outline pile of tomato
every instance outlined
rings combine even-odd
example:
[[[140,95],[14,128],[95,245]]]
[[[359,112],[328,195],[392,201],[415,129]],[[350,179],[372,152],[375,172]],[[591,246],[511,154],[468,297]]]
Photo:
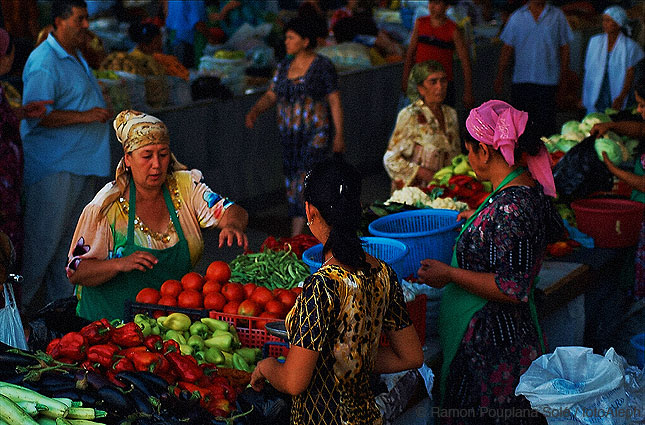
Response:
[[[163,283],[159,290],[152,288],[144,288],[136,296],[135,302],[192,309],[206,309],[227,314],[276,319],[283,319],[294,304],[297,297],[301,293],[301,288],[284,289],[278,288],[271,290],[258,283],[249,283],[243,284],[229,281],[231,274],[230,266],[225,261],[213,261],[208,267],[204,276],[196,272],[190,272],[186,274],[179,280],[168,280]]]

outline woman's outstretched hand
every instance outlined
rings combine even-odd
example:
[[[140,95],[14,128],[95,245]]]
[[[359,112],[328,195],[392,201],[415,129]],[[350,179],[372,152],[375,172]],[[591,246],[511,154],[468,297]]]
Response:
[[[244,248],[244,250],[248,250],[248,239],[246,234],[240,229],[231,225],[229,225],[222,228],[220,232],[219,239],[219,248],[223,247],[225,244],[230,247],[235,242],[237,242],[237,245]]]
[[[431,259],[426,259],[421,261],[421,266],[417,272],[420,281],[431,287],[438,288],[442,288],[448,284],[451,280],[450,273],[451,267],[443,262]]]
[[[475,210],[469,209],[459,213],[457,217],[457,221],[463,220],[461,219],[467,220],[474,214]]]

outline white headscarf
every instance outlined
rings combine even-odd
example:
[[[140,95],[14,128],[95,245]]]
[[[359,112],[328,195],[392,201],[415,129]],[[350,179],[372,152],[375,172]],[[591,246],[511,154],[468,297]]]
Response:
[[[628,35],[631,35],[631,29],[628,23],[628,17],[626,11],[620,6],[615,5],[607,8],[603,13],[604,15],[608,15],[618,26],[625,29]]]

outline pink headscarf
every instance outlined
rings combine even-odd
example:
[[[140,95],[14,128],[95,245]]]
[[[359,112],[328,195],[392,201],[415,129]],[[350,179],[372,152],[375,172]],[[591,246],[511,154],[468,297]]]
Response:
[[[5,29],[0,28],[0,57],[5,55],[7,54],[7,50],[9,46],[10,41],[10,37],[8,33]]]
[[[477,108],[471,110],[466,122],[466,127],[471,136],[477,141],[491,146],[495,149],[500,151],[507,163],[512,167],[515,163],[514,152],[518,139],[524,132],[528,119],[528,113],[516,109],[507,103],[499,100],[489,100]],[[536,156],[526,156],[529,173],[543,186],[545,195],[556,197],[556,191],[551,166],[551,159],[546,149],[543,145]]]

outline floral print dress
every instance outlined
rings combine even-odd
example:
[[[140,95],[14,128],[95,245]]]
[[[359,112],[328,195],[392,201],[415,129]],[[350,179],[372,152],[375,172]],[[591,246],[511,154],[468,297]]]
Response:
[[[399,112],[396,124],[383,160],[385,168],[392,181],[392,191],[408,186],[426,186],[429,182],[419,180],[416,175],[419,167],[427,168],[435,172],[441,168],[450,164],[452,158],[460,153],[459,125],[456,110],[446,105],[441,106],[445,124],[445,130],[441,127],[440,122],[423,100],[419,99]]]
[[[0,231],[4,232],[10,239],[16,252],[16,258],[19,263],[22,257],[24,237],[23,228],[21,197],[23,174],[23,152],[19,129],[19,121],[8,102],[4,88],[0,84]],[[17,264],[19,270],[21,264]]]
[[[289,216],[305,216],[303,193],[304,174],[315,164],[330,154],[334,135],[330,109],[327,99],[328,95],[338,90],[338,77],[334,66],[330,60],[317,54],[304,76],[292,80],[287,77],[292,58],[288,58],[279,64],[272,81],[271,90],[277,95],[277,122],[283,150],[283,168],[289,206]]]
[[[495,273],[495,280],[500,291],[520,304],[501,303],[490,301],[473,316],[451,365],[444,398],[443,408],[472,409],[476,414],[445,419],[445,423],[456,424],[493,424],[506,423],[503,418],[486,415],[480,416],[482,409],[528,409],[518,411],[526,413],[525,417],[514,417],[507,420],[514,424],[542,423],[543,418],[531,415],[530,405],[526,399],[513,395],[521,374],[527,370],[532,361],[542,354],[537,331],[532,321],[528,304],[529,295],[535,279],[541,268],[547,243],[554,241],[562,234],[564,228],[561,220],[548,197],[543,194],[540,184],[535,187],[513,186],[502,189],[493,197],[457,242],[456,250],[459,268],[480,272]]]
[[[359,271],[352,273],[339,266],[331,265],[323,267],[305,280],[302,293],[285,320],[290,344],[320,353],[310,383],[304,392],[293,398],[291,424],[331,425],[336,424],[356,424],[375,425],[382,424],[382,419],[369,384],[369,378],[374,366],[382,330],[400,330],[412,324],[404,301],[402,289],[392,268],[380,260],[378,267],[373,267],[367,272]]]

